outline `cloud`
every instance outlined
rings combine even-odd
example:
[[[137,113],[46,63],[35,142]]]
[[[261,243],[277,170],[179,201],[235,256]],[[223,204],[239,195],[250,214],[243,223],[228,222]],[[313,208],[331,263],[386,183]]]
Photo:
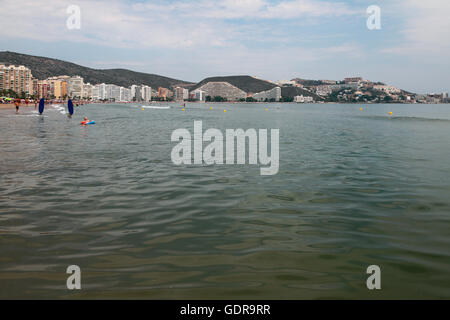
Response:
[[[448,15],[450,11],[450,1],[444,0],[429,0],[425,1],[417,0],[407,0],[402,2],[400,6],[396,7],[396,12],[401,12],[404,23],[399,32],[402,38],[399,39],[399,44],[394,46],[382,49],[382,52],[414,57],[433,56],[448,57],[450,50],[450,22]]]
[[[284,0],[274,3],[267,0],[230,0],[216,1],[204,0],[188,2],[179,0],[174,2],[160,1],[131,3],[123,0],[100,0],[96,1],[78,0],[76,4],[81,8],[81,30],[67,30],[66,21],[69,15],[65,12],[68,6],[74,4],[73,1],[61,0],[34,1],[28,0],[2,0],[2,12],[20,12],[20,23],[17,23],[18,15],[4,15],[0,21],[0,36],[47,41],[72,41],[126,48],[153,48],[186,48],[198,46],[233,46],[248,35],[243,32],[246,26],[261,25],[260,21],[269,19],[286,20],[304,17],[313,18],[356,14],[354,10],[344,3],[339,2],[304,0]],[[230,20],[240,20],[238,24],[230,23]],[[259,40],[254,36],[253,40]]]

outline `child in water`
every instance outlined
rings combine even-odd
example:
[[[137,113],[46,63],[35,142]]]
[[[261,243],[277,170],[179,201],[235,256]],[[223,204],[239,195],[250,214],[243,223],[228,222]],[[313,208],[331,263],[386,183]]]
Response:
[[[81,125],[85,125],[89,122],[91,121],[86,117],[84,117],[84,119],[81,123]]]

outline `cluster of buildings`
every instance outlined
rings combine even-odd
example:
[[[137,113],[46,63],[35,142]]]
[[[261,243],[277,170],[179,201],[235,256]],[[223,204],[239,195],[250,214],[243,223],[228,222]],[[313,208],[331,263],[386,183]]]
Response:
[[[407,92],[396,87],[377,82],[372,82],[359,77],[349,77],[341,81],[331,80],[324,80],[312,81],[306,84],[293,80],[293,85],[300,87],[317,95],[324,101],[333,102],[369,102],[376,103],[385,102],[408,103],[449,103],[448,93],[421,95]]]
[[[104,83],[96,84],[85,83],[83,77],[63,75],[40,80],[33,77],[30,69],[24,66],[7,65],[0,63],[0,92],[11,90],[21,96],[63,100],[67,98],[96,101],[105,101],[128,102],[134,101],[149,102],[153,100],[198,101],[248,101],[267,102],[290,101],[301,103],[310,103],[315,102],[313,96],[316,98],[316,102],[362,102],[366,103],[383,102],[426,103],[450,103],[447,93],[422,95],[407,92],[392,86],[381,83],[375,83],[360,77],[349,77],[341,81],[329,80],[306,80],[298,79],[277,81],[272,89],[260,92],[247,92],[227,82],[221,81],[212,81],[205,83],[190,92],[186,87],[177,86],[172,89],[160,87],[156,90],[147,85],[134,85],[127,87]],[[289,97],[291,100],[283,100],[282,93],[284,87],[297,87],[302,89],[303,94]]]
[[[0,91],[6,91],[11,90],[20,96],[24,95],[30,97],[63,100],[67,98],[98,101],[111,101],[124,102],[137,101],[148,102],[157,97],[163,100],[173,99],[174,93],[166,88],[158,88],[158,91],[153,91],[151,87],[146,85],[133,85],[128,88],[111,84],[107,84],[103,83],[94,85],[89,83],[85,83],[83,78],[79,76],[70,76],[64,75],[60,76],[50,77],[44,80],[40,80],[33,77],[30,69],[24,66],[20,66],[0,64]],[[183,89],[181,95],[176,97],[180,99],[188,99],[188,93],[186,89]]]

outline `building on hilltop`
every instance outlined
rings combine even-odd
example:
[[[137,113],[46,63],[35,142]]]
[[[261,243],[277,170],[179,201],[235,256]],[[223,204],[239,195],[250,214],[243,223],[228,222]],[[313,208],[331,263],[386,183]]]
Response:
[[[375,85],[374,84],[373,89],[384,92],[390,94],[396,94],[401,92],[401,90],[395,87],[386,85]]]
[[[358,83],[363,81],[363,78],[361,77],[351,77],[347,78],[344,78],[344,82],[347,83]]]
[[[332,85],[337,83],[337,81],[335,80],[319,80],[320,82],[326,85],[329,84],[327,85]]]
[[[320,85],[315,88],[316,90],[316,94],[320,96],[326,96],[332,93],[332,87],[329,85]]]
[[[298,83],[294,80],[279,80],[274,83],[280,86],[294,86]]]

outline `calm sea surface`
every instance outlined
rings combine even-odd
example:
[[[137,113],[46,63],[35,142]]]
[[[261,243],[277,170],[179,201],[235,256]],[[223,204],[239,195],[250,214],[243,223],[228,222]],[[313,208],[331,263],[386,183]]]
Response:
[[[450,105],[366,105],[361,112],[360,105],[234,104],[188,104],[184,113],[178,103],[169,103],[170,109],[141,108],[137,105],[92,105],[79,107],[70,121],[59,106],[47,106],[43,119],[30,108],[21,108],[21,114],[15,115],[13,110],[0,110],[0,298],[54,298],[221,299],[416,298],[450,298]],[[193,132],[194,120],[203,120],[203,129],[280,129],[280,169],[276,176],[261,176],[257,165],[175,166],[169,157],[175,144],[170,139],[173,130],[183,127]],[[77,264],[82,270],[82,291],[66,290],[66,267]],[[373,264],[381,266],[381,291],[368,291],[366,268]],[[85,115],[97,121],[96,125],[83,127],[78,124]]]

